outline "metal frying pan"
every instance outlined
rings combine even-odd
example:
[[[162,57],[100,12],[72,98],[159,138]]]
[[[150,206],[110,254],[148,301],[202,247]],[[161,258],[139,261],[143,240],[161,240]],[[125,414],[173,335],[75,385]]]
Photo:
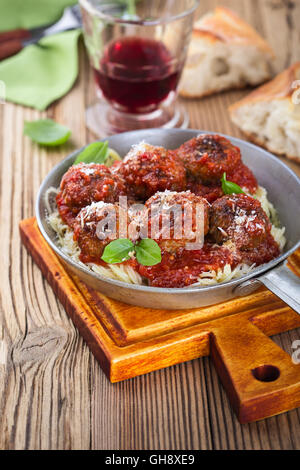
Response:
[[[107,279],[79,265],[63,253],[57,245],[55,234],[46,220],[47,212],[45,201],[45,193],[49,187],[58,187],[63,175],[72,164],[76,156],[82,149],[75,152],[59,163],[48,175],[42,184],[38,195],[36,207],[36,216],[40,230],[45,239],[67,268],[74,273],[88,285],[112,298],[126,303],[154,309],[180,309],[195,308],[215,304],[239,296],[249,294],[263,284],[300,314],[300,279],[286,267],[286,260],[300,245],[300,180],[291,170],[278,159],[266,151],[256,146],[236,138],[225,136],[241,149],[243,160],[252,170],[256,176],[260,185],[268,189],[268,196],[278,211],[281,223],[286,229],[287,244],[282,255],[269,263],[259,267],[244,277],[214,286],[205,287],[173,288],[157,288],[145,286],[132,285],[117,281]],[[172,149],[179,147],[182,143],[202,133],[196,130],[166,130],[152,129],[119,134],[108,138],[109,146],[123,156],[128,152],[131,146],[144,140],[148,143]]]

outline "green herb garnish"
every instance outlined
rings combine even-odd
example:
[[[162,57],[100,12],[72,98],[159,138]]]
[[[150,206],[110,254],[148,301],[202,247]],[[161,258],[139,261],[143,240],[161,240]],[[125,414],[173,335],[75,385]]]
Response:
[[[104,141],[106,142],[96,142],[89,145],[77,156],[75,162],[74,160],[74,165],[77,165],[79,163],[96,163],[103,164],[109,153],[108,142],[109,141]]]
[[[105,248],[101,259],[107,263],[114,264],[121,263],[130,259],[130,254],[134,249],[134,244],[130,240],[126,239],[118,239],[108,244]]]
[[[153,266],[161,262],[161,250],[158,244],[154,240],[150,239],[144,239],[135,245],[131,241],[127,239],[119,239],[112,242],[105,247],[103,255],[101,259],[107,263],[112,264],[122,263],[123,262],[129,260],[132,252],[136,253],[137,260],[141,265],[146,266]]]
[[[57,123],[51,119],[41,119],[34,121],[25,121],[24,126],[24,135],[26,135],[36,142],[41,145],[50,146],[56,146],[61,145],[67,141],[71,135],[70,129],[65,126],[61,125]]]
[[[222,185],[222,189],[225,195],[226,194],[245,194],[245,193],[240,186],[235,183],[226,180],[226,173],[224,173],[222,179],[221,178]]]
[[[135,247],[136,256],[139,263],[144,266],[153,266],[161,262],[161,250],[158,244],[154,240],[150,239],[142,239]]]
[[[73,165],[76,165],[80,163],[84,163],[88,164],[90,163],[103,164],[109,167],[116,161],[121,159],[117,152],[113,150],[108,147],[108,141],[103,142],[96,142],[89,145],[78,155]]]

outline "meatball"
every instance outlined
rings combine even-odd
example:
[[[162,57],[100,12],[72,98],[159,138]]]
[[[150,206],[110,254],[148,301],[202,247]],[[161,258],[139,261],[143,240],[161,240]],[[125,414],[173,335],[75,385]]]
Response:
[[[267,238],[271,231],[271,224],[259,201],[251,197],[244,194],[238,194],[234,195],[227,195],[215,201],[211,206],[210,227],[210,234],[216,243],[221,244],[228,241],[232,241],[237,249],[243,251],[250,251],[260,246]]]
[[[239,148],[231,144],[229,140],[222,136],[216,135],[203,134],[183,144],[176,152],[178,156],[183,162],[189,176],[198,180],[205,184],[214,183],[220,181],[224,172],[231,173],[241,161],[241,154]]]
[[[150,197],[158,191],[170,190],[175,191],[181,191],[186,189],[186,172],[182,161],[177,157],[175,153],[160,147],[156,147],[142,143],[132,148],[132,149],[122,162],[114,167],[113,171],[122,176],[136,199],[144,201]]]
[[[119,238],[126,238],[126,236],[120,236],[119,232],[120,226],[120,217],[123,217],[127,227],[127,214],[121,207],[115,204],[112,204],[101,202],[94,203],[82,209],[76,217],[74,225],[74,240],[77,241],[81,251],[80,256],[80,260],[85,263],[93,262],[95,263],[99,263],[105,247],[111,242]]]
[[[201,245],[192,249],[201,249],[204,240],[204,236],[208,233],[209,227],[209,204],[205,199],[195,195],[189,191],[185,192],[176,192],[166,191],[157,193],[146,202],[148,229],[148,235],[158,243],[162,250],[172,253],[177,252],[191,243]]]
[[[89,205],[93,202],[102,201],[109,203],[113,203],[118,201],[119,196],[126,195],[126,187],[124,181],[116,174],[112,174],[109,168],[103,165],[97,164],[87,164],[81,163],[71,167],[62,178],[59,194],[57,196],[57,203],[60,215],[65,222],[72,227],[76,216],[82,208]]]

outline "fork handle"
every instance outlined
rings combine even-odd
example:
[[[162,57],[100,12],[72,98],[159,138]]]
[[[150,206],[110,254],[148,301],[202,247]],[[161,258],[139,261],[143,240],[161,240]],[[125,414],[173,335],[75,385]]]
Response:
[[[0,60],[6,59],[7,58],[16,54],[23,49],[23,45],[21,40],[15,39],[16,40],[11,40],[6,42],[0,43]]]
[[[2,32],[0,34],[0,43],[13,40],[25,40],[31,38],[31,33],[28,29],[18,29]]]

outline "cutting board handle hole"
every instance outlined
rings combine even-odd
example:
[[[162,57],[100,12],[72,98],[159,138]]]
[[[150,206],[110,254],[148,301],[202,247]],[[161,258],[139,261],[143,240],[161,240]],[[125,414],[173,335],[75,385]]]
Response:
[[[275,381],[279,378],[280,374],[280,370],[275,366],[271,365],[266,365],[266,364],[258,367],[252,370],[252,373],[255,379],[262,382],[271,382]]]

